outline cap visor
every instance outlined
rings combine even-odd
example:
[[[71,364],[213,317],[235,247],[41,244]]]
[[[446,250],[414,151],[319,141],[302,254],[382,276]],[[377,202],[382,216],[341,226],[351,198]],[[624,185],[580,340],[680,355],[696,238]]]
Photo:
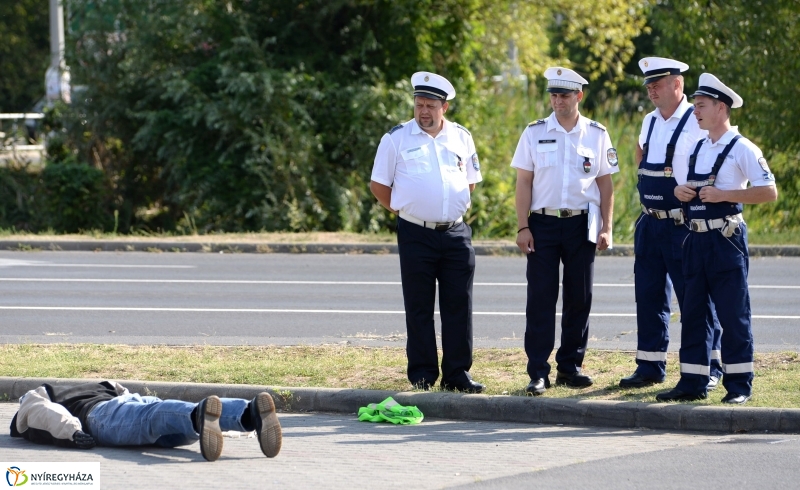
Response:
[[[566,93],[579,92],[579,90],[573,90],[564,88],[554,87],[549,87],[545,90],[550,93]]]

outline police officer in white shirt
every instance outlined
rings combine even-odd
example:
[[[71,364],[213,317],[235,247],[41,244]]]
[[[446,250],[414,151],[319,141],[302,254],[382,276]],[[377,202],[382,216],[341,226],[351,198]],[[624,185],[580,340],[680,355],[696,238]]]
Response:
[[[689,68],[685,63],[667,58],[647,57],[639,61],[648,95],[656,108],[644,118],[636,152],[638,167],[638,189],[642,212],[635,227],[635,291],[637,314],[637,336],[636,371],[630,376],[620,379],[619,386],[626,388],[638,388],[660,383],[665,379],[671,309],[671,293],[674,286],[679,306],[683,305],[684,283],[681,265],[681,248],[688,231],[681,203],[674,195],[674,187],[686,182],[689,154],[697,140],[706,136],[707,132],[700,129],[693,114],[693,105],[686,100],[682,73]],[[714,317],[714,347],[712,356],[709,389],[714,389],[722,374],[719,359],[721,328]]]
[[[742,217],[743,204],[755,204],[777,200],[775,180],[760,149],[730,125],[730,110],[743,106],[743,99],[712,74],[702,73],[696,93],[694,113],[701,129],[708,130],[708,137],[697,142],[690,157],[687,182],[676,187],[674,193],[679,200],[687,204],[687,217],[690,231],[683,248],[683,268],[685,287],[680,355],[680,380],[674,389],[657,395],[658,401],[690,401],[706,398],[713,333],[710,327],[710,298],[718,307],[716,311],[723,330],[721,342],[722,383],[727,391],[722,403],[744,404],[752,394],[753,366],[753,343],[750,302],[747,280],[749,261],[746,226]]]
[[[479,160],[471,134],[466,128],[444,119],[449,106],[447,101],[455,98],[455,89],[446,78],[427,72],[417,72],[410,78],[414,91],[414,119],[394,127],[382,137],[375,159],[371,179],[371,191],[382,205],[399,216],[397,228],[402,285],[406,315],[407,335],[408,378],[415,387],[427,390],[439,378],[439,372],[434,317],[436,286],[438,280],[443,354],[441,388],[473,393],[481,393],[485,386],[472,380],[469,373],[472,363],[472,291],[475,263],[474,250],[471,243],[471,229],[462,219],[470,204],[470,193],[481,179]]]
[[[588,340],[589,316],[591,306],[595,250],[605,250],[611,243],[613,200],[612,174],[618,171],[617,155],[605,127],[580,115],[578,105],[583,96],[582,86],[589,82],[573,71],[559,66],[545,70],[553,113],[549,117],[530,123],[521,136],[511,166],[517,169],[516,208],[519,229],[516,242],[522,252],[527,254],[527,298],[525,348],[528,358],[527,371],[531,380],[525,392],[540,396],[550,385],[548,359],[554,347],[556,306],[559,289],[559,266],[564,263],[563,294],[563,308],[561,344],[556,354],[557,372],[555,384],[573,387],[586,387],[592,384],[591,378],[580,373]],[[589,237],[590,214],[603,221]],[[589,213],[590,207],[601,213]]]

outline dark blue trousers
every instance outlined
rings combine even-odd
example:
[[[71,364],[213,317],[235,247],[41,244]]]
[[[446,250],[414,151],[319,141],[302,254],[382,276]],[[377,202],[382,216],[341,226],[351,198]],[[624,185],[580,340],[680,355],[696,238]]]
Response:
[[[587,215],[565,218],[536,214],[531,214],[528,221],[534,240],[534,252],[527,254],[527,294],[525,348],[528,359],[527,371],[531,379],[546,378],[551,368],[547,361],[554,347],[556,307],[559,290],[559,275],[560,263],[564,264],[563,283],[563,307],[561,344],[556,354],[557,370],[566,373],[580,372],[588,340],[589,318],[592,299],[593,274],[596,245],[587,239]]]
[[[726,238],[717,229],[703,233],[691,232],[684,245],[683,268],[686,287],[684,303],[681,346],[680,350],[681,378],[677,386],[681,391],[694,394],[705,392],[708,375],[701,368],[708,365],[714,336],[710,326],[711,299],[717,307],[716,311],[723,331],[721,339],[721,355],[724,373],[722,383],[728,392],[750,396],[752,391],[754,346],[751,325],[751,312],[747,278],[749,267],[746,225],[740,225],[741,234]]]
[[[439,376],[437,346],[434,325],[434,311],[436,295],[436,284],[438,280],[442,338],[442,380],[447,383],[464,384],[472,362],[472,292],[475,264],[475,256],[471,241],[471,228],[463,222],[445,231],[435,231],[398,218],[398,244],[407,330],[408,379],[413,384],[434,384]]]
[[[689,231],[686,226],[676,226],[672,219],[659,219],[643,214],[637,223],[635,231],[635,261],[634,265],[637,318],[637,372],[645,378],[663,381],[666,375],[666,355],[669,343],[669,328],[671,309],[672,288],[673,287],[682,313],[685,289],[682,265],[682,245]],[[711,308],[714,337],[712,345],[711,374],[720,378],[722,374],[719,357],[721,330],[713,308]]]

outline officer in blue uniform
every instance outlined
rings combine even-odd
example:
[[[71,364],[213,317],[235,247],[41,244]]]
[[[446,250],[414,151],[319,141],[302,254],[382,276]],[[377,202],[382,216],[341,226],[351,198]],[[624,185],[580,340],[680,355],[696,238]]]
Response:
[[[455,89],[446,78],[428,72],[417,72],[410,78],[414,90],[414,118],[395,127],[382,137],[375,159],[370,186],[372,192],[383,206],[398,215],[397,232],[403,294],[406,314],[407,336],[408,378],[415,387],[426,390],[438,380],[439,372],[434,317],[437,282],[439,287],[442,357],[442,374],[441,385],[443,389],[474,393],[481,393],[485,386],[474,381],[469,373],[472,363],[472,293],[475,263],[475,256],[471,241],[471,229],[462,217],[470,205],[470,193],[481,179],[479,160],[471,134],[466,128],[445,119],[450,100],[455,97]]]
[[[637,310],[637,336],[636,371],[630,376],[621,379],[619,385],[624,388],[638,388],[660,383],[665,379],[671,309],[671,293],[674,286],[679,306],[683,305],[684,283],[681,267],[681,248],[688,231],[682,206],[674,195],[674,187],[686,182],[689,154],[695,142],[706,135],[693,115],[693,105],[686,100],[682,73],[689,68],[685,63],[667,58],[647,57],[639,61],[648,95],[656,108],[644,118],[636,153],[638,164],[638,188],[642,211],[635,228],[635,291]],[[719,358],[721,329],[715,319],[714,338],[709,389],[715,389],[722,373]]]
[[[753,343],[750,302],[747,280],[749,261],[746,226],[742,217],[743,204],[755,204],[777,200],[777,193],[774,178],[760,149],[738,133],[738,129],[730,125],[730,109],[743,106],[742,98],[712,74],[702,73],[696,93],[694,113],[701,128],[708,130],[708,137],[697,142],[690,158],[686,184],[675,187],[674,195],[686,205],[690,231],[683,248],[683,268],[685,289],[680,357],[681,378],[675,389],[656,395],[658,401],[690,401],[706,398],[713,338],[710,299],[720,307],[716,309],[723,331],[721,341],[722,383],[727,391],[722,403],[744,404],[752,395],[753,365]]]
[[[587,344],[592,296],[595,251],[610,247],[612,240],[613,191],[612,174],[618,172],[618,158],[605,127],[580,115],[578,106],[583,97],[582,86],[588,82],[574,71],[561,67],[551,67],[544,72],[553,111],[549,117],[531,123],[522,133],[511,164],[517,171],[516,194],[516,212],[518,220],[517,245],[527,257],[527,294],[525,348],[528,359],[527,370],[531,380],[525,390],[530,395],[541,395],[550,387],[548,359],[554,347],[556,307],[559,291],[559,268],[563,262],[563,314],[561,324],[561,344],[555,356],[557,372],[554,384],[577,388],[592,386],[592,379],[581,372]]]

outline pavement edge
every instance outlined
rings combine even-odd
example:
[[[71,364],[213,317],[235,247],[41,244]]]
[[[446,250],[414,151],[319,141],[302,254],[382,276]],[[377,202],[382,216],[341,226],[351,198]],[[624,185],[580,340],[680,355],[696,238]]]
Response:
[[[195,242],[93,240],[37,240],[0,240],[0,250],[17,251],[53,251],[134,252],[217,253],[307,253],[330,254],[396,254],[398,249],[396,243],[346,243],[336,244],[314,243],[255,243],[251,242],[231,243]],[[800,257],[800,245],[773,246],[769,245],[749,245],[750,257],[782,256],[791,257]],[[483,243],[473,242],[476,255],[521,255],[517,246],[512,244],[492,243]],[[601,256],[633,256],[633,245],[617,245],[612,249],[596,252]]]
[[[246,385],[182,383],[118,380],[131,391],[162,398],[197,402],[210,395],[250,399],[265,390],[272,395],[279,410],[289,412],[330,412],[354,415],[360,407],[379,402],[391,395],[399,404],[416,406],[428,417],[461,420],[590,426],[641,429],[700,431],[736,433],[747,432],[771,432],[800,433],[800,409],[788,409],[753,407],[734,407],[593,400],[542,398],[496,395],[492,396],[438,392],[400,392],[381,390],[277,387]],[[55,385],[73,385],[98,379],[72,379],[0,377],[0,397],[8,401],[17,400],[28,391],[44,383]]]

